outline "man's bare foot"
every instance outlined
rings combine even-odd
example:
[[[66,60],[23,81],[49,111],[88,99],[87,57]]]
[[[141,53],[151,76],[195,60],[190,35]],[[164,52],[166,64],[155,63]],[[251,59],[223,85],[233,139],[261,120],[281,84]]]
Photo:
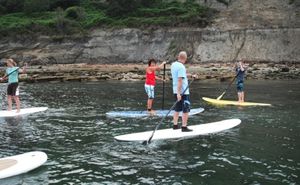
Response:
[[[20,113],[20,110],[17,110],[16,113]]]

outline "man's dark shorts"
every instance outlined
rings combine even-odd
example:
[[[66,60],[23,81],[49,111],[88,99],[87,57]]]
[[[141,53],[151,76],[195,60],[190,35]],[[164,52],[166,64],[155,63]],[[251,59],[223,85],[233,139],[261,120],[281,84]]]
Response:
[[[176,103],[176,105],[174,109],[176,112],[180,112],[183,111],[181,112],[186,113],[190,112],[190,96],[188,95],[183,95],[181,100],[180,101]],[[177,102],[177,96],[178,95],[174,94],[174,97]]]
[[[12,96],[18,96],[19,95],[18,84],[19,83],[10,83],[8,86],[7,91],[7,95]]]

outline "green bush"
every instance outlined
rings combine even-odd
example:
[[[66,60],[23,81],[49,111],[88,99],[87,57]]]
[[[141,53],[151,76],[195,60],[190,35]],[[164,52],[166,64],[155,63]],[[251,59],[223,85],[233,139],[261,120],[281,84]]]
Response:
[[[67,7],[75,6],[79,6],[80,4],[80,0],[51,0],[50,7],[51,10],[55,10],[60,7],[60,8],[65,9],[69,8]],[[86,1],[88,0],[84,0],[82,1]]]
[[[9,35],[15,35],[18,33],[32,33],[41,32],[45,34],[60,34],[64,35],[68,33],[82,33],[85,29],[89,29],[95,27],[132,27],[157,26],[190,26],[203,27],[209,24],[210,20],[215,13],[213,10],[195,3],[194,0],[188,0],[183,3],[178,1],[154,0],[78,0],[0,0],[0,10],[2,14],[0,17],[0,36]],[[11,13],[16,10],[18,13]],[[58,9],[53,7],[62,7]],[[230,1],[228,0],[219,0],[222,1]]]
[[[140,6],[140,0],[108,0],[108,2],[107,15],[113,17],[122,17],[127,15],[133,12],[137,11],[137,10]]]
[[[53,23],[55,24],[53,25],[50,24],[51,28],[52,27],[60,33],[63,34],[70,34],[82,31],[81,26],[79,23],[79,22],[71,20],[65,17],[65,13],[63,9],[62,8],[58,8],[56,11],[56,17]]]
[[[24,5],[24,11],[26,14],[30,14],[36,12],[40,12],[47,11],[49,8],[50,4],[50,0],[25,0]]]
[[[70,7],[65,10],[65,17],[68,18],[74,19],[77,20],[81,20],[85,17],[85,13],[83,8],[76,6],[72,7]]]
[[[6,13],[6,8],[0,4],[0,15],[2,15]]]
[[[153,7],[159,3],[159,0],[141,0],[141,5],[144,7]]]
[[[0,5],[2,5],[5,9],[5,13],[10,13],[21,12],[23,11],[24,1],[25,0],[0,0]]]

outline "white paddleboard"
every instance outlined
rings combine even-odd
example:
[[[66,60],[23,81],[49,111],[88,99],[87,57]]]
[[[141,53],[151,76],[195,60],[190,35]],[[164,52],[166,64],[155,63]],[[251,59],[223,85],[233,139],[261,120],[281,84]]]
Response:
[[[25,173],[34,169],[40,166],[46,162],[47,161],[47,157],[46,153],[38,151],[32,151],[34,152],[30,152],[18,155],[8,157],[0,159],[0,179],[1,179]]]
[[[48,109],[48,107],[33,107],[35,108],[30,108],[20,109],[20,112],[18,113],[17,114],[16,110],[8,111],[0,111],[0,117],[13,117],[21,115],[29,114],[37,112],[44,111]]]
[[[153,140],[164,140],[171,139],[188,138],[195,137],[201,135],[205,135],[222,131],[232,128],[240,124],[242,120],[238,119],[227,119],[229,120],[224,120],[216,122],[209,123],[197,125],[189,126],[188,127],[194,131],[190,132],[182,132],[181,129],[174,130],[172,129],[168,129],[156,130],[152,139]],[[122,135],[114,137],[116,140],[121,141],[147,141],[150,137],[153,131],[149,131],[145,132],[142,132],[130,134]]]
[[[169,110],[155,110],[155,114],[151,115],[147,112],[149,111],[111,111],[106,113],[107,116],[110,117],[118,117],[131,118],[135,118],[151,116],[163,117],[167,114]],[[204,111],[204,108],[194,108],[196,109],[191,109],[189,113],[190,116],[198,114]],[[167,115],[170,117],[172,117],[174,113],[174,111],[172,111]],[[181,117],[182,113],[182,111],[180,114]]]

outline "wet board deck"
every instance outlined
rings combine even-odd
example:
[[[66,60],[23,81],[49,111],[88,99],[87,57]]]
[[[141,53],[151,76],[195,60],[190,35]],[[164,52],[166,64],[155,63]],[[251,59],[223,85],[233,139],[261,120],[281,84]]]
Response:
[[[0,117],[13,117],[21,115],[29,114],[39,112],[44,111],[48,109],[48,107],[32,107],[34,108],[29,108],[21,109],[19,113],[16,112],[16,110],[8,111],[4,110],[6,111],[0,111]]]
[[[224,120],[216,122],[209,123],[197,125],[189,126],[189,128],[194,130],[191,132],[182,132],[181,129],[174,130],[172,129],[164,129],[155,131],[154,135],[152,139],[153,140],[159,140],[178,139],[182,139],[194,137],[201,135],[205,135],[223,131],[234,127],[240,124],[242,120],[238,119],[227,119],[229,120]],[[147,132],[142,132],[116,136],[114,138],[119,141],[135,141],[140,142],[148,140],[151,135],[153,131],[145,131]]]
[[[240,103],[237,101],[223,100],[219,100],[206,97],[203,97],[202,99],[210,103],[218,105],[229,105],[246,106],[271,106],[271,104],[263,103],[248,102],[244,102]]]
[[[38,151],[33,151],[35,152],[30,152],[18,155],[8,157],[0,159],[0,179],[1,179],[25,173],[34,169],[40,166],[46,162],[47,161],[47,157],[46,153]]]
[[[169,110],[155,110],[155,114],[153,115],[151,115],[147,112],[149,111],[111,111],[106,113],[107,116],[110,117],[118,117],[131,118],[135,118],[151,116],[163,117],[167,114]],[[190,116],[198,114],[204,111],[204,109],[202,108],[198,108],[194,109],[191,109],[189,114]],[[172,111],[167,115],[171,117],[172,117],[174,113],[174,111]],[[183,113],[180,113],[180,117],[182,114]]]

